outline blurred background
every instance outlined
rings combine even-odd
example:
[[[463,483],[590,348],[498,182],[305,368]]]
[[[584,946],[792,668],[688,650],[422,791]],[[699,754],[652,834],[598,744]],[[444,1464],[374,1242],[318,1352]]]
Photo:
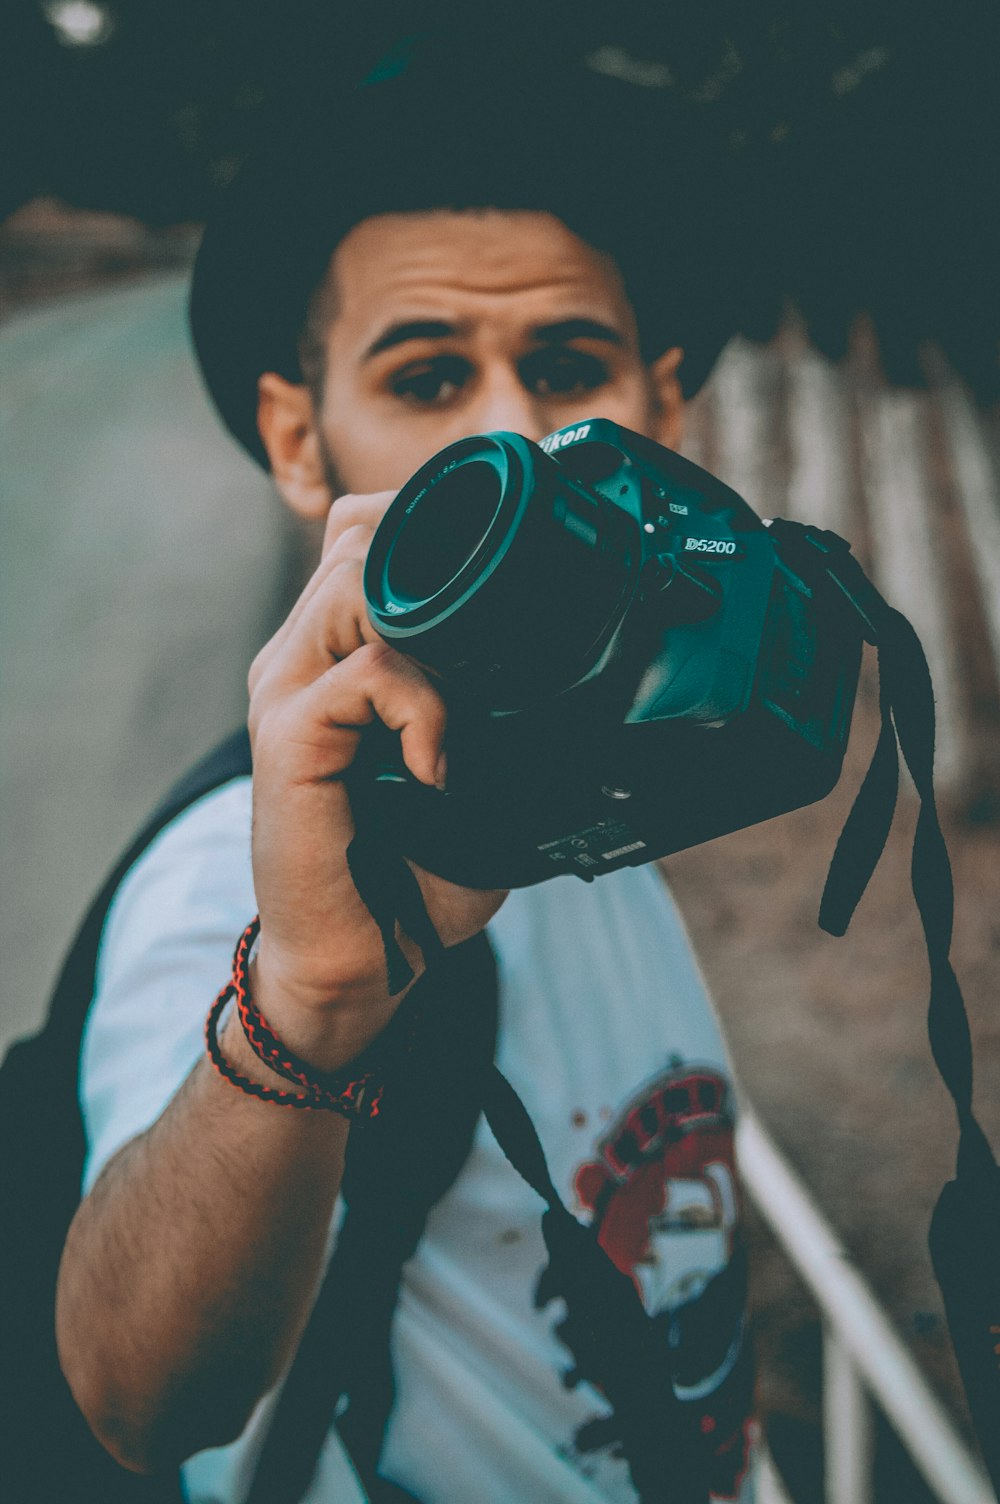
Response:
[[[470,48],[491,46],[490,17],[450,4],[221,0],[7,0],[0,18],[0,115],[6,148],[0,188],[2,514],[0,556],[2,939],[8,990],[0,1025],[2,1044],[39,1022],[60,957],[98,880],[167,783],[243,715],[245,668],[292,598],[307,545],[284,519],[265,479],[216,427],[190,360],[184,316],[185,281],[202,217],[250,144],[286,60],[305,40],[328,56],[331,89],[347,87],[397,41],[431,24],[464,25]],[[662,95],[666,112],[738,162],[754,213],[738,228],[746,274],[739,332],[691,409],[686,452],[740,490],[762,515],[789,515],[840,531],[922,635],[935,679],[939,714],[938,781],[958,892],[954,955],[974,1026],[983,1122],[1000,1143],[1000,691],[1000,214],[997,209],[1000,7],[968,0],[934,7],[891,0],[677,4],[579,2],[571,7],[506,5],[494,24],[521,32],[524,48],[568,48],[588,66]],[[961,1435],[969,1426],[926,1249],[926,1227],[940,1184],[953,1173],[954,1121],[925,1043],[926,964],[907,876],[915,803],[907,786],[887,854],[846,938],[831,940],[814,923],[830,854],[875,740],[877,695],[866,676],[843,785],[822,805],[678,857],[666,864],[726,1027],[742,1088],[874,1291]],[[822,1320],[768,1228],[755,1217],[755,1304],[762,1363],[761,1397],[774,1451],[796,1501],[822,1498]],[[877,1429],[872,1499],[891,1504],[932,1498],[889,1429]],[[545,103],[511,89],[511,108],[545,122]]]

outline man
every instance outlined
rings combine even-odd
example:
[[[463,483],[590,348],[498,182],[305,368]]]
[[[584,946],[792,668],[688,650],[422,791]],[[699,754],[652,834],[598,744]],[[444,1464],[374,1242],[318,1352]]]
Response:
[[[125,880],[108,915],[80,1080],[90,1145],[85,1199],[71,1229],[61,1269],[57,1319],[63,1370],[95,1433],[126,1467],[146,1472],[180,1460],[191,1500],[242,1500],[277,1385],[303,1331],[326,1258],[349,1137],[367,1131],[333,1112],[288,1112],[232,1088],[202,1056],[203,1015],[226,975],[234,940],[256,912],[261,933],[248,970],[252,998],[285,1048],[314,1073],[339,1073],[380,1038],[402,999],[389,993],[382,939],[346,864],[355,822],[344,779],[375,720],[398,732],[408,770],[426,785],[447,785],[447,707],[429,678],[378,639],[365,614],[360,575],[373,533],[395,491],[426,458],[462,435],[504,428],[535,438],[597,414],[676,447],[682,434],[684,347],[643,315],[605,233],[581,234],[540,149],[501,162],[505,121],[465,94],[467,139],[424,131],[415,167],[399,131],[428,79],[375,84],[355,111],[351,179],[318,123],[294,122],[303,171],[293,172],[288,139],[239,190],[203,249],[192,319],[209,385],[232,429],[267,462],[283,499],[302,519],[325,523],[321,560],[290,615],[251,668],[249,721],[255,773],[203,798],[159,836]],[[677,1353],[676,1386],[714,1436],[710,1483],[717,1497],[748,1499],[748,1372],[738,1291],[741,1251],[732,1150],[732,1109],[722,1046],[696,969],[659,874],[651,868],[623,870],[592,886],[556,882],[509,895],[462,889],[418,871],[427,913],[448,948],[487,928],[500,973],[498,1061],[531,1112],[561,1191],[640,1292]],[[424,1501],[634,1500],[606,1399],[595,1386],[565,1379],[574,1362],[553,1311],[534,1302],[544,1258],[536,1196],[520,1182],[481,1122],[468,1159],[405,1270],[392,1337],[397,1389],[380,1472]],[[273,1092],[290,1084],[255,1053],[234,1013],[218,1036],[227,1070]],[[350,1499],[349,1469],[332,1432],[308,1498]],[[401,933],[408,961],[421,972],[421,950]]]

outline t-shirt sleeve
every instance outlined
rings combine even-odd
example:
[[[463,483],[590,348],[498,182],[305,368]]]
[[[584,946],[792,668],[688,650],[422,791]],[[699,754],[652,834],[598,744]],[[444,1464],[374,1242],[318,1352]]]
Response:
[[[204,1022],[210,1006],[229,974],[236,940],[256,911],[250,855],[251,783],[243,777],[200,799],[160,833],[125,878],[109,910],[98,954],[94,997],[85,1029],[81,1057],[80,1096],[87,1141],[83,1191],[87,1193],[110,1158],[128,1141],[148,1128],[161,1114],[202,1054]]]

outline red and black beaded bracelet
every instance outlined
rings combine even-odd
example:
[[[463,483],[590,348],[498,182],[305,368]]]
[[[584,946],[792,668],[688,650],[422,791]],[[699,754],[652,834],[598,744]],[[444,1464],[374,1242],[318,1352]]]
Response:
[[[206,1047],[215,1069],[230,1083],[248,1094],[276,1104],[305,1109],[331,1110],[353,1119],[373,1119],[379,1115],[384,1086],[376,1080],[374,1070],[350,1066],[338,1073],[317,1072],[284,1045],[254,1003],[250,992],[247,969],[250,950],[260,930],[258,916],[246,927],[237,944],[231,979],[222,990],[210,1010],[206,1024]],[[230,999],[234,999],[245,1035],[256,1055],[268,1068],[301,1088],[296,1092],[265,1086],[239,1073],[225,1058],[218,1041],[218,1024],[223,1011]]]

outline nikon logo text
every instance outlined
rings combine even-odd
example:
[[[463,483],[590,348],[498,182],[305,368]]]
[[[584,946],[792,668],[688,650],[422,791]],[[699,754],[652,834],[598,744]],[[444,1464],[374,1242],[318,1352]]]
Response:
[[[590,424],[586,424],[579,427],[558,432],[540,441],[540,446],[545,452],[550,454],[557,450],[586,438],[590,431]]]

